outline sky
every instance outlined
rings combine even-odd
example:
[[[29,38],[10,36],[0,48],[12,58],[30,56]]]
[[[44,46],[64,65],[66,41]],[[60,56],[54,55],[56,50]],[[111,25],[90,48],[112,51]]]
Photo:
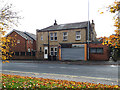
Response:
[[[45,28],[54,24],[54,20],[57,20],[57,23],[60,24],[72,23],[79,22],[88,21],[88,0],[3,0],[5,4],[6,3],[12,3],[16,11],[20,11],[19,15],[24,18],[20,20],[19,19],[20,24],[18,24],[18,27],[14,26],[13,28],[21,31],[24,31],[36,34],[36,29],[41,29]],[[89,0],[89,19],[90,21],[94,20],[96,33],[97,33],[97,37],[106,36],[108,36],[114,33],[115,27],[112,25],[114,25],[114,21],[112,20],[114,15],[110,13],[105,11],[106,7],[107,6],[113,3],[113,0]],[[99,14],[101,13],[97,11],[101,9],[101,7],[104,12],[105,10],[104,14]],[[10,29],[8,32],[11,31]],[[2,7],[1,5],[0,8]],[[2,5],[4,5],[3,3]]]

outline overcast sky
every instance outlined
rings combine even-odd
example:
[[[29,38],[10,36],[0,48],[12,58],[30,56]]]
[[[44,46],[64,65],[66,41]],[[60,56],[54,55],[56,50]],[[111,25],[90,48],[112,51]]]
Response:
[[[14,29],[30,32],[35,34],[36,33],[36,29],[41,29],[47,27],[51,25],[53,25],[55,19],[56,19],[58,24],[72,23],[86,21],[88,20],[88,0],[6,0],[6,2],[11,3],[14,5],[17,11],[21,11],[20,14],[24,18],[20,20],[20,24],[18,27],[14,27]],[[105,8],[103,7],[110,5],[108,4],[112,4],[113,0],[89,0],[90,4],[89,9],[89,14],[90,21],[93,20],[94,20],[96,33],[97,33],[97,37],[105,36],[109,36],[109,35],[114,33],[115,27],[113,27],[114,21],[113,23],[112,17],[113,19],[113,15],[107,12],[101,15],[98,11],[101,8]]]

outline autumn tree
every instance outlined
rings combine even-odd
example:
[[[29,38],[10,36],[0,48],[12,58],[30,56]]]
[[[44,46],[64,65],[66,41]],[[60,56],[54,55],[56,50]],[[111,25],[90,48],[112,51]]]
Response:
[[[19,18],[18,13],[13,11],[12,8],[12,4],[8,5],[6,5],[8,4],[4,5],[4,7],[0,9],[0,58],[1,60],[5,60],[11,57],[12,51],[11,51],[9,46],[12,45],[13,46],[15,42],[15,37],[4,37],[5,34],[7,30],[11,29],[13,26],[14,25],[18,26],[17,25],[18,23],[18,19],[20,19],[20,16]]]
[[[120,52],[120,1],[116,0],[115,0],[113,4],[108,6],[109,7],[107,7],[109,12],[111,13],[115,13],[115,16],[113,18],[115,22],[114,25],[116,27],[115,34],[113,34],[108,37],[104,37],[103,41],[103,45],[106,44],[110,46],[111,48],[112,46],[113,53],[113,57],[115,60],[118,56],[119,58]],[[101,13],[103,13],[102,11]]]

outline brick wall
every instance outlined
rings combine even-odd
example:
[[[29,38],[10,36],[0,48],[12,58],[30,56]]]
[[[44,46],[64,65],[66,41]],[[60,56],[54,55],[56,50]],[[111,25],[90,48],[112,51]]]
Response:
[[[90,43],[89,47],[91,48],[89,49],[94,48],[103,48],[103,53],[91,53],[90,51],[90,60],[109,60],[109,47],[107,45],[103,45],[100,43]]]
[[[19,54],[20,56],[15,56],[15,55],[11,58],[14,59],[35,59],[35,56],[30,55],[32,56],[26,56],[26,52],[28,52],[28,48],[30,48],[30,52],[33,48],[33,50],[36,50],[36,42],[34,39],[32,44],[30,39],[28,44],[28,40],[27,40],[15,32],[13,31],[12,33],[7,36],[7,37],[11,36],[9,37],[14,37],[16,41],[15,43],[17,44],[13,46],[10,46],[11,50],[15,53],[15,52],[19,52]],[[25,56],[21,56],[20,53],[23,52],[25,52]],[[20,43],[17,43],[17,40],[20,40]]]

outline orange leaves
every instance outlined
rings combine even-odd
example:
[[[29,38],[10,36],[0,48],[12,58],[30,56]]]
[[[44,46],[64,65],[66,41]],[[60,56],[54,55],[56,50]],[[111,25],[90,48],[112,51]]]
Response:
[[[73,81],[61,80],[47,79],[41,78],[29,77],[25,76],[27,77],[16,75],[2,74],[3,89],[6,88],[26,88],[30,89],[39,88],[39,89],[43,88],[50,89],[55,88],[53,89],[62,88],[60,89],[64,88],[65,89],[70,88],[77,89],[81,89],[86,88],[84,89],[91,88],[98,88],[102,89],[101,88],[103,89],[108,88],[112,88],[110,89],[115,88],[119,88],[119,86],[117,85],[111,85],[101,84],[99,83],[97,84],[85,82],[77,82]]]

